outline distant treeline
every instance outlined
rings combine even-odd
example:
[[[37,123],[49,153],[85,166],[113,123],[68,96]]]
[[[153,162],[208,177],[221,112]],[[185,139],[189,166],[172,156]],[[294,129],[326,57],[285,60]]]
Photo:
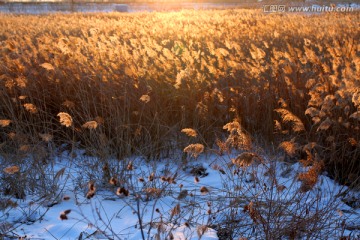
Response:
[[[41,3],[48,2],[64,2],[85,3],[189,3],[193,3],[191,2],[198,3],[252,3],[259,2],[256,0],[187,0],[183,1],[179,0],[0,0],[0,3],[24,2],[37,3],[37,2]]]
[[[294,0],[290,2],[286,0],[0,0],[0,3],[37,3],[57,2],[89,3],[246,3],[258,3],[260,2],[265,4],[268,3],[282,3],[286,4],[295,3],[314,3],[318,4],[335,3],[353,3],[358,1],[356,0],[299,0]]]

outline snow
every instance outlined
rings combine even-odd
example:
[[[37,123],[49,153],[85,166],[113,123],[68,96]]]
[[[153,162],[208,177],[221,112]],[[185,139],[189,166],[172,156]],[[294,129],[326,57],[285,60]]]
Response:
[[[323,211],[324,215],[320,216],[321,220],[327,223],[328,228],[333,227],[345,220],[354,230],[344,230],[346,235],[359,236],[360,232],[357,228],[360,224],[360,209],[351,208],[335,195],[343,193],[348,188],[337,184],[327,176],[321,175],[317,184],[312,191],[299,195],[300,182],[295,180],[298,173],[306,170],[299,163],[289,164],[284,162],[267,160],[267,164],[262,164],[251,166],[247,169],[240,169],[240,175],[235,175],[230,172],[234,169],[225,167],[235,155],[231,154],[227,156],[205,155],[201,156],[197,159],[191,159],[189,166],[185,168],[177,161],[173,159],[164,159],[151,164],[140,158],[131,158],[135,168],[129,176],[129,180],[133,185],[128,197],[115,195],[116,187],[97,181],[95,185],[97,189],[94,197],[90,199],[85,198],[88,189],[86,172],[83,164],[96,161],[96,158],[85,156],[84,152],[79,151],[75,160],[65,154],[56,159],[54,167],[54,172],[66,166],[66,171],[58,183],[62,187],[58,191],[59,195],[55,202],[42,202],[35,196],[27,196],[26,200],[12,199],[18,203],[17,207],[0,212],[0,222],[14,224],[15,229],[11,232],[12,236],[25,236],[31,239],[114,239],[134,240],[143,239],[138,218],[138,213],[141,217],[145,239],[165,239],[171,234],[175,240],[197,240],[202,233],[201,240],[218,240],[217,231],[213,228],[211,223],[220,221],[228,216],[230,209],[239,209],[239,215],[244,223],[240,238],[245,235],[252,236],[252,220],[243,209],[252,199],[265,203],[271,199],[277,204],[284,204],[283,211],[293,211],[288,217],[284,216],[282,221],[287,221],[291,214],[297,214],[302,217],[303,205],[308,207],[308,215]],[[194,176],[190,173],[189,168],[194,168],[203,166],[208,174],[200,177],[198,184],[194,180]],[[278,191],[271,187],[272,181],[268,171],[275,169],[278,185],[284,186],[284,190]],[[150,196],[147,200],[143,190],[152,187],[162,190],[160,197]],[[160,176],[164,175],[173,176],[176,172],[175,184],[161,181]],[[67,216],[68,220],[61,220],[59,215],[66,210],[72,210]],[[336,211],[329,212],[324,211],[329,205],[337,205]],[[189,192],[186,197],[178,198],[180,192],[185,189]],[[202,194],[199,189],[203,186],[210,190],[208,194]],[[155,172],[155,179],[151,183],[146,177]],[[174,214],[170,214],[178,204],[180,211]],[[139,176],[143,176],[144,182],[138,182]],[[141,194],[141,199],[136,195]],[[64,200],[65,195],[69,200]],[[329,230],[324,229],[324,234]],[[208,213],[210,208],[212,213]],[[223,170],[222,174],[219,169]]]

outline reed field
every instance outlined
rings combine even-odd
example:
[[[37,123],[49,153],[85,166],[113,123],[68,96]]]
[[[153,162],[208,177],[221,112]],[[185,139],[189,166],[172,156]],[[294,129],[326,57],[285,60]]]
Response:
[[[66,151],[76,154],[76,149],[84,150],[86,156],[98,158],[90,167],[103,179],[110,179],[120,169],[112,167],[115,158],[119,166],[127,167],[122,161],[132,156],[142,156],[149,165],[163,158],[173,158],[184,164],[201,154],[226,154],[233,151],[241,154],[231,162],[242,167],[251,165],[254,158],[260,159],[258,148],[276,157],[278,162],[299,163],[309,169],[298,176],[303,192],[311,191],[321,174],[325,173],[339,183],[355,189],[359,187],[360,157],[360,30],[360,13],[294,14],[265,14],[260,10],[186,10],[174,12],[26,15],[0,14],[0,149],[1,163],[3,167],[1,194],[23,198],[30,192],[40,191],[49,194],[62,172],[49,177],[44,170],[61,152]],[[259,214],[249,205],[254,223]],[[273,234],[265,239],[275,239]]]

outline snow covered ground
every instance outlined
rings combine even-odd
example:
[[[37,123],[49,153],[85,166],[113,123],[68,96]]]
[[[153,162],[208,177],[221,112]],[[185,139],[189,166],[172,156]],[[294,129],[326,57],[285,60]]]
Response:
[[[251,165],[245,169],[237,168],[231,164],[234,155],[205,155],[189,161],[186,165],[180,164],[181,160],[167,159],[155,162],[148,162],[140,158],[124,159],[123,169],[111,180],[112,184],[101,181],[101,169],[96,176],[86,168],[96,163],[98,159],[90,157],[79,151],[76,158],[72,160],[66,153],[58,157],[53,168],[48,171],[60,172],[58,196],[52,199],[46,200],[38,196],[29,196],[24,200],[10,199],[18,205],[0,212],[0,230],[8,230],[5,239],[13,239],[27,236],[22,239],[122,239],[127,240],[152,239],[202,240],[227,239],[226,230],[231,230],[238,238],[255,239],[263,239],[266,230],[263,226],[267,224],[278,231],[283,240],[288,238],[281,230],[294,224],[304,224],[313,231],[317,230],[319,239],[337,239],[341,236],[349,236],[353,239],[360,239],[360,211],[359,194],[347,192],[347,188],[339,185],[329,178],[321,175],[318,182],[312,190],[305,192],[300,191],[301,182],[297,180],[297,174],[306,170],[299,163],[293,164],[278,161],[266,160],[265,164],[259,163]],[[305,230],[300,240],[307,236]],[[305,220],[296,222],[295,217]],[[93,190],[94,196],[89,195]]]

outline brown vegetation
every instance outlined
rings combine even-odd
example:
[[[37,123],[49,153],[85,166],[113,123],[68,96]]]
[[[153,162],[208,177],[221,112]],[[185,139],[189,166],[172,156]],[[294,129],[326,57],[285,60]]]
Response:
[[[301,160],[305,154],[323,161],[328,172],[343,182],[351,183],[348,177],[359,173],[360,145],[360,85],[359,78],[360,74],[359,13],[314,15],[308,16],[297,14],[278,14],[268,15],[256,10],[225,10],[221,11],[184,11],[175,13],[97,14],[88,14],[25,16],[0,15],[0,135],[2,143],[0,147],[6,166],[15,165],[20,167],[19,175],[26,179],[29,165],[24,163],[25,156],[38,154],[33,159],[34,165],[47,164],[49,156],[49,146],[59,146],[64,143],[77,143],[91,155],[98,156],[103,167],[109,171],[107,159],[111,157],[121,158],[134,154],[153,159],[170,153],[176,149],[183,149],[191,141],[183,135],[201,136],[201,142],[185,151],[196,157],[207,146],[219,145],[225,133],[223,126],[230,132],[230,136],[222,146],[235,147],[251,151],[252,145],[250,134],[258,141],[279,145],[292,159]],[[303,149],[310,141],[317,145],[310,149]],[[115,173],[109,172],[104,176],[110,176]],[[27,151],[22,151],[26,145]]]

